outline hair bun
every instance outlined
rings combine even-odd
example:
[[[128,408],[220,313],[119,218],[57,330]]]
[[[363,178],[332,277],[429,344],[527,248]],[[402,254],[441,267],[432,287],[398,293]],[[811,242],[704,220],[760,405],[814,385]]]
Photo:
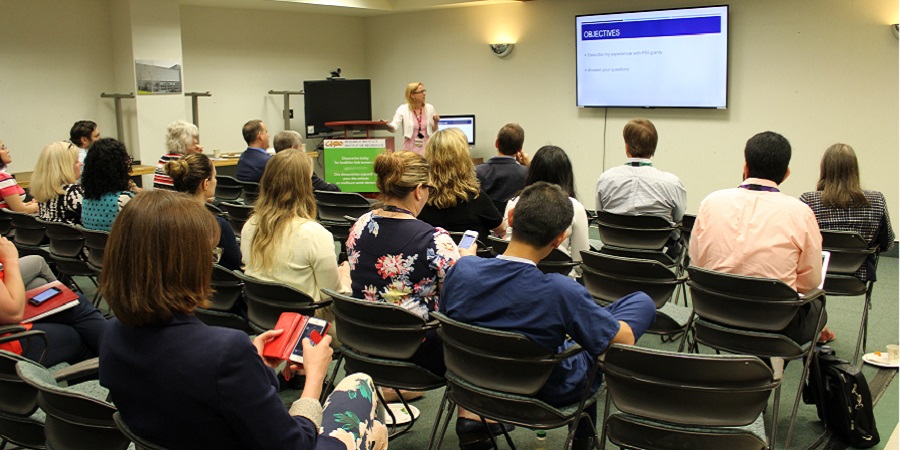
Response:
[[[189,170],[189,166],[187,162],[182,159],[168,161],[164,166],[164,170],[170,177],[175,178],[180,178],[186,175]]]

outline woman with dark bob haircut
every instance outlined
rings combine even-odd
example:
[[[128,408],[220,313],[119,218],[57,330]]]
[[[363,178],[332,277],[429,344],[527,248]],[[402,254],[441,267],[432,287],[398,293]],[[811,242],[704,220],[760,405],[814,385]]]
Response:
[[[214,448],[219,449],[385,449],[387,442],[386,427],[376,419],[372,379],[364,374],[349,375],[336,387],[324,410],[318,401],[332,353],[329,335],[313,347],[307,338],[303,340],[305,384],[301,397],[287,411],[278,395],[274,369],[282,362],[261,357],[263,345],[280,334],[281,330],[269,330],[251,341],[242,331],[205,325],[191,313],[195,308],[205,306],[211,293],[212,252],[218,240],[219,228],[211,213],[189,195],[163,190],[142,192],[124,208],[112,228],[106,248],[104,269],[100,278],[100,291],[117,317],[110,321],[100,343],[100,383],[108,388],[125,423],[137,434],[168,449]]]
[[[119,212],[131,199],[135,195],[131,191],[133,186],[130,180],[131,164],[131,159],[124,144],[112,138],[103,138],[93,144],[85,160],[81,181],[84,189],[84,197],[82,203],[82,223],[85,228],[96,230],[109,231]]]

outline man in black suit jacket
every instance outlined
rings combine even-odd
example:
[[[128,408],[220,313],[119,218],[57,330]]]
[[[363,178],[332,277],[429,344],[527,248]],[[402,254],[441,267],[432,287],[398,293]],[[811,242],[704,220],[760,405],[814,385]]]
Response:
[[[503,126],[499,132],[495,144],[498,154],[482,164],[476,166],[476,175],[483,189],[497,206],[502,214],[507,201],[524,188],[528,169],[529,159],[522,151],[524,140],[524,130],[517,123],[510,123]]]
[[[245,141],[249,147],[242,153],[237,165],[236,172],[236,177],[239,181],[252,182],[259,182],[265,169],[266,164],[271,157],[266,150],[269,146],[269,134],[267,128],[263,122],[257,119],[249,121],[243,126],[242,133]]]
[[[276,153],[289,148],[301,149],[302,145],[302,137],[300,133],[292,130],[287,130],[277,133],[273,139],[273,145]],[[336,184],[331,184],[320,178],[313,171],[312,176],[313,190],[340,192],[340,188]]]

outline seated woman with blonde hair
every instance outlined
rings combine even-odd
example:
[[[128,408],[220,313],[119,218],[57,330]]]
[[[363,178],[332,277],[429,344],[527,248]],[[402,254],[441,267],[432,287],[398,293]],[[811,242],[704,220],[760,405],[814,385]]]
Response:
[[[110,321],[100,343],[100,383],[108,389],[124,422],[138,435],[167,449],[386,449],[386,428],[376,417],[372,378],[364,374],[351,374],[339,383],[324,407],[318,401],[332,355],[329,335],[316,346],[303,339],[305,383],[301,396],[287,410],[279,397],[274,369],[283,362],[262,357],[263,346],[283,331],[271,329],[251,341],[243,331],[206,325],[193,315],[194,308],[206,305],[211,294],[212,253],[220,230],[213,217],[198,201],[182,194],[161,189],[140,193],[115,220],[107,245],[99,289],[117,317]]]
[[[165,165],[165,172],[171,177],[176,191],[185,193],[191,196],[201,204],[205,203],[214,196],[216,185],[216,170],[211,160],[203,154],[195,153],[176,160],[168,161]],[[217,251],[221,250],[220,256],[217,263],[230,270],[240,269],[241,261],[241,253],[235,237],[234,230],[226,219],[220,216],[215,216],[220,228],[220,237],[217,247]]]
[[[470,155],[467,140],[463,132],[455,127],[436,132],[426,145],[425,156],[430,168],[429,175],[434,191],[419,215],[420,220],[453,232],[478,231],[480,240],[485,240],[492,230],[497,236],[505,236],[505,226],[500,212],[485,192],[481,190]]]
[[[288,149],[278,153],[268,162],[260,182],[259,196],[249,219],[242,229],[240,246],[246,274],[262,280],[282,283],[302,291],[318,302],[321,298],[320,289],[326,288],[341,292],[349,292],[349,266],[345,263],[339,268],[332,234],[316,221],[316,204],[312,189],[311,176],[312,169],[310,159],[302,150]],[[317,315],[333,324],[334,318],[329,307],[317,310]],[[328,333],[333,336],[335,327],[331,326]]]
[[[76,182],[80,178],[82,164],[78,159],[79,151],[75,144],[61,141],[52,143],[43,148],[40,154],[32,177],[30,191],[35,200],[39,205],[39,217],[44,220],[65,223],[71,225],[81,225],[81,219],[84,188]]]

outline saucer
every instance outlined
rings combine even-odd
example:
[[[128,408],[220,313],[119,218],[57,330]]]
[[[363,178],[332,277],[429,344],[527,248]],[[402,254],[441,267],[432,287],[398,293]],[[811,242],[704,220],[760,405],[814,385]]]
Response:
[[[420,415],[420,411],[417,407],[410,405],[409,407],[412,412],[412,417],[409,413],[403,405],[404,404],[397,402],[399,403],[391,403],[387,405],[388,407],[397,419],[397,425],[402,425],[410,422],[413,417],[417,419]],[[386,426],[391,426],[393,423],[391,416],[386,412],[384,422]]]
[[[878,356],[875,352],[865,354],[862,358],[864,362],[880,367],[887,368],[898,368],[900,365],[900,361],[891,364],[886,353],[882,353]]]

